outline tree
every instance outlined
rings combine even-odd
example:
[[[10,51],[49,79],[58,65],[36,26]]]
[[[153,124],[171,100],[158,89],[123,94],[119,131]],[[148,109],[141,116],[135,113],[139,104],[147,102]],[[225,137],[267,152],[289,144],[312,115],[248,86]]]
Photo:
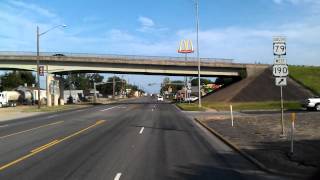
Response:
[[[201,78],[200,80],[200,84],[203,85],[215,83],[213,82],[209,79]],[[191,85],[194,86],[198,86],[198,78],[193,79],[191,81]]]
[[[89,80],[90,84],[90,87],[93,87],[94,85],[94,83],[99,83],[103,81],[104,77],[97,73],[92,73],[94,74],[88,74],[87,76]]]
[[[113,78],[115,78],[115,92],[118,93],[122,91],[120,90],[126,90],[124,89],[125,87],[126,81],[117,76],[113,77],[114,76],[107,78],[107,83],[105,84],[99,85],[97,88],[97,90],[101,93],[105,95],[112,95],[113,93]]]
[[[18,87],[18,86],[22,86],[26,83],[30,86],[36,82],[35,77],[36,76],[33,76],[32,72],[26,71],[11,71],[13,72],[8,72],[3,75],[0,77],[1,81],[1,90],[12,90]]]
[[[65,80],[64,81],[64,87],[65,89],[69,89],[71,85],[72,90],[73,89],[86,90],[89,90],[93,88],[93,84],[95,83],[102,82],[104,77],[97,73],[90,74],[82,73],[77,73],[73,74],[69,74]]]
[[[178,91],[182,89],[184,85],[184,82],[180,80],[176,80],[170,81],[171,80],[168,77],[164,78],[164,79],[161,86],[160,93],[162,94],[166,91],[167,91],[170,86],[172,88],[172,92],[170,92],[175,94]]]

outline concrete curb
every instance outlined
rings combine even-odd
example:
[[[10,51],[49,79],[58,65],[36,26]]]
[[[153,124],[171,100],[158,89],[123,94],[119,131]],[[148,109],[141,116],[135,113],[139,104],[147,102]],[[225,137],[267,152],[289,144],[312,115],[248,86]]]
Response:
[[[240,154],[245,158],[255,165],[260,169],[266,172],[273,174],[284,176],[286,176],[298,178],[304,178],[306,177],[300,174],[291,173],[287,173],[272,169],[268,168],[267,167],[252,156],[245,152],[235,145],[225,138],[219,133],[208,126],[196,118],[193,119],[197,122],[211,133],[214,135],[230,147],[234,150]]]

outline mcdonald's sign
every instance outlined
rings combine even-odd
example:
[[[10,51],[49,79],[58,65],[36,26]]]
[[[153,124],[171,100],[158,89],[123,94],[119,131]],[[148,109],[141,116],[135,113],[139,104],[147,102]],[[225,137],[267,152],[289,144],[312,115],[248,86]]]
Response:
[[[182,40],[181,42],[180,40],[180,45],[178,51],[178,53],[193,53],[194,51],[193,44],[191,40]]]

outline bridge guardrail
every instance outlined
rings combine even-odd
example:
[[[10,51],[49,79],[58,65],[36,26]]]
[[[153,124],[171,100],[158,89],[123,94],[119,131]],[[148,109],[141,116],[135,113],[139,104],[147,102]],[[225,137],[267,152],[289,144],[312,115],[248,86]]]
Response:
[[[131,55],[126,55],[106,54],[99,54],[79,53],[75,53],[55,52],[40,52],[41,57],[42,56],[52,56],[55,54],[62,54],[66,56],[73,57],[84,57],[105,58],[126,59],[135,60],[139,60],[143,59],[148,60],[164,60],[169,61],[167,60],[178,61],[185,61],[185,57],[180,57],[160,56],[151,56]],[[0,55],[25,56],[36,56],[36,52],[18,51],[0,51]],[[233,59],[215,58],[201,58],[201,62],[208,62],[213,63],[211,62],[220,63],[233,63],[234,61]],[[195,61],[198,60],[194,57],[188,57],[188,61]]]

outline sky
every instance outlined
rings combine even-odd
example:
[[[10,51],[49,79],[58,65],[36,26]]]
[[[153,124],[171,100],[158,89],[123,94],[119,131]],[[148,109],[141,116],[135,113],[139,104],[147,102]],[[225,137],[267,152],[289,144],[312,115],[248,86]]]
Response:
[[[40,27],[41,32],[59,24],[66,24],[67,28],[58,28],[42,36],[40,41],[41,51],[50,52],[62,52],[102,54],[169,56],[183,56],[177,53],[179,41],[183,39],[191,39],[195,43],[195,11],[194,0],[163,0],[159,1],[143,0],[79,0],[75,1],[67,0],[0,0],[0,51],[36,51],[36,26]],[[208,58],[223,58],[232,59],[236,62],[243,63],[273,63],[272,44],[272,37],[282,35],[287,37],[287,53],[288,63],[299,65],[320,65],[319,57],[320,53],[320,0],[199,0],[199,16],[200,20],[199,43],[200,56]],[[149,91],[156,91],[159,87],[147,87],[148,83],[160,83],[164,76],[125,76],[132,82],[145,87]]]

